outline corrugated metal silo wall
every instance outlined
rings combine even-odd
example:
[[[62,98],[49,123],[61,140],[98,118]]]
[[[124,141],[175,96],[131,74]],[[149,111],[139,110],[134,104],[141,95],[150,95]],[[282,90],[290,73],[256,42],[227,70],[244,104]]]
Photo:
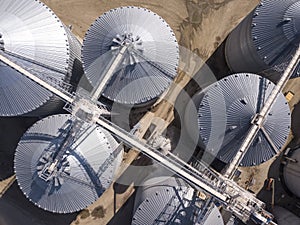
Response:
[[[283,170],[284,182],[287,188],[295,195],[300,198],[300,150],[299,148],[295,150],[294,150],[291,155],[290,158],[297,160],[296,161],[296,162],[289,161],[285,162],[288,163],[285,165]]]

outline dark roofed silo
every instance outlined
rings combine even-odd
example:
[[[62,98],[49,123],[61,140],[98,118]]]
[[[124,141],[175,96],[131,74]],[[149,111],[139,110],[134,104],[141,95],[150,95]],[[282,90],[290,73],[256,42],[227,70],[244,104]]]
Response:
[[[69,138],[69,129],[73,119],[71,115],[61,114],[44,118],[36,123],[24,134],[19,143],[15,155],[15,171],[18,183],[25,196],[36,205],[45,210],[57,213],[69,213],[78,211],[86,207],[96,201],[103,192],[109,187],[113,180],[117,168],[120,164],[122,159],[123,151],[119,146],[116,140],[106,131],[95,125],[84,124],[73,140],[70,145],[64,145],[67,136]],[[61,146],[67,146],[67,149],[61,149]]]
[[[274,82],[278,81],[281,74],[286,65],[280,65],[283,63],[289,62],[299,46],[300,28],[300,0],[262,0],[258,6],[238,25],[228,37],[226,43],[225,52],[227,64],[233,72],[247,72],[258,73],[267,70],[264,74],[267,78]],[[294,76],[299,75],[299,69],[295,72]],[[275,66],[280,66],[276,69],[269,69]]]

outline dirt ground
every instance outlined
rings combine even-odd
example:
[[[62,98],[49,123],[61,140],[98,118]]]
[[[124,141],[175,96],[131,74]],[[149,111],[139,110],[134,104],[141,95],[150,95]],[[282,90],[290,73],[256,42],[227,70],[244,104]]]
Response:
[[[73,32],[83,39],[85,33],[97,17],[113,8],[124,6],[134,6],[145,7],[160,15],[171,27],[175,33],[179,44],[197,52],[203,59],[207,59],[215,50],[218,45],[223,41],[222,37],[226,36],[240,21],[246,15],[258,4],[259,0],[169,0],[167,1],[155,0],[150,1],[142,0],[56,0],[43,0],[61,19],[67,25],[73,24]]]

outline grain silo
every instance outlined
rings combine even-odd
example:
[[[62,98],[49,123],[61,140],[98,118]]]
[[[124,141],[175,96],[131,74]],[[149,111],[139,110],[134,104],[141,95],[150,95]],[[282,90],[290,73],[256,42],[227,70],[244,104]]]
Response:
[[[273,210],[273,213],[277,222],[278,225],[299,225],[300,223],[300,218],[296,215],[284,208],[279,206],[275,206]]]
[[[177,69],[179,57],[179,50],[175,35],[167,23],[157,14],[147,9],[129,6],[113,9],[105,13],[94,22],[87,32],[83,42],[82,59],[85,73],[87,78],[93,87],[97,86],[98,81],[103,79],[110,65],[112,65],[116,55],[122,47],[127,46],[126,50],[103,91],[102,96],[112,102],[116,102],[125,105],[135,105],[136,107],[147,105],[156,99],[167,89],[177,73]]]
[[[114,177],[117,168],[121,162],[123,153],[123,149],[109,133],[103,130],[99,126],[85,124],[81,126],[81,130],[75,136],[69,132],[70,126],[74,126],[72,115],[62,114],[47,117],[34,124],[24,135],[21,139],[16,150],[15,157],[15,171],[18,183],[21,189],[28,199],[41,208],[45,210],[57,213],[69,213],[81,210],[96,201],[101,194],[108,188]]]
[[[292,150],[289,152],[287,160],[285,160],[285,164],[283,168],[283,172],[284,182],[285,186],[296,196],[299,198],[300,198],[300,191],[299,187],[300,181],[300,148],[298,148],[293,150]]]
[[[81,44],[70,31],[45,4],[36,0],[0,0],[0,53],[15,63],[37,76],[60,87],[64,87],[70,82],[71,78],[82,75],[82,68],[80,56],[81,52]],[[59,99],[49,92],[0,61],[0,116],[12,116],[23,115],[38,116],[50,114],[58,108]]]
[[[285,66],[280,66],[281,64],[290,61],[297,48],[299,43],[300,15],[300,0],[261,0],[260,4],[238,25],[228,37],[226,43],[225,52],[227,64],[233,72],[251,72],[256,73],[267,70],[266,77],[274,82],[278,81],[282,71]],[[299,69],[297,69],[294,75],[299,75]],[[275,66],[279,66],[276,70],[270,68]],[[279,73],[274,71],[279,69]]]
[[[161,177],[157,177],[149,179],[138,189],[135,202],[135,212],[131,223],[134,225],[171,224],[173,225],[178,224],[183,224],[187,225],[189,224],[220,225],[224,224],[223,219],[218,208],[214,204],[214,203],[204,199],[202,200],[199,198],[198,193],[180,178],[174,177]]]
[[[252,121],[256,114],[260,111],[271,92],[274,87],[273,83],[267,79],[257,75],[248,73],[242,73],[229,76],[211,85],[194,96],[194,103],[197,110],[193,116],[192,112],[188,106],[185,115],[185,124],[191,134],[196,133],[199,137],[199,145],[207,151],[225,163],[229,163],[238,151],[248,132]],[[252,166],[257,165],[266,161],[273,157],[284,145],[289,135],[291,119],[289,107],[283,94],[279,94],[278,98],[272,107],[262,127],[255,138],[254,141],[240,164],[242,166]]]

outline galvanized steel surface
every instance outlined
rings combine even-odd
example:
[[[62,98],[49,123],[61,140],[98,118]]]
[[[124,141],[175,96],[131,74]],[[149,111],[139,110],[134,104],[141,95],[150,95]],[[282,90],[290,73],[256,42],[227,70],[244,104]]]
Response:
[[[279,225],[299,225],[300,223],[300,218],[296,215],[284,208],[280,206],[275,206],[273,210],[274,215],[278,224]]]
[[[10,0],[0,0],[0,32],[2,35],[4,51],[0,50],[0,53],[4,55],[31,72],[45,80],[50,79],[60,82],[69,82],[71,78],[75,59],[80,60],[80,44],[71,33],[48,7],[39,1],[33,0],[22,0],[18,1]],[[40,86],[24,77],[13,69],[0,62],[0,100],[0,116],[12,116],[21,115],[35,111],[35,115],[43,115],[48,113],[55,108],[58,101],[50,92],[39,87]],[[45,104],[45,107],[39,111],[37,109]],[[75,67],[82,67],[79,62]],[[48,102],[52,103],[47,106]]]
[[[40,177],[39,173],[44,165],[48,162],[47,157],[57,150],[62,142],[60,134],[62,133],[64,124],[72,117],[69,115],[54,115],[39,121],[30,128],[24,135],[20,141],[15,154],[15,170],[18,183],[22,191],[33,203],[42,208],[49,211],[59,213],[69,213],[81,210],[96,201],[101,194],[108,188],[112,181],[116,169],[119,165],[122,159],[122,150],[111,160],[112,154],[118,145],[112,136],[95,125],[90,126],[83,135],[76,140],[62,158],[61,163],[56,178],[46,181]],[[49,148],[50,144],[56,148]]]
[[[284,182],[287,187],[292,193],[300,198],[300,191],[299,187],[300,183],[300,148],[299,148],[295,150],[294,149],[291,155],[289,157],[294,160],[297,160],[294,162],[287,160],[286,163],[287,163],[284,167],[283,172]]]
[[[266,79],[254,74],[235,74],[221,80],[215,84],[210,86],[201,93],[202,97],[198,110],[198,126],[201,140],[207,151],[214,155],[223,162],[228,163],[232,160],[238,150],[248,131],[251,125],[251,121],[261,108],[274,87],[273,83]],[[290,130],[290,125],[291,119],[289,107],[283,94],[280,94],[266,119],[264,124],[241,163],[240,166],[253,166],[264,162],[272,158],[282,148],[286,141]],[[222,113],[222,108],[217,108],[224,106],[225,102],[226,112],[225,120],[218,120],[220,111]],[[226,122],[225,130],[221,129]],[[221,127],[219,131],[217,127]],[[220,102],[224,102],[222,105]]]
[[[82,58],[86,75],[92,85],[96,86],[97,82],[103,78],[106,66],[111,64],[111,59],[119,48],[125,45],[129,46],[123,59],[121,64],[116,71],[103,92],[103,96],[111,100],[124,104],[142,104],[158,97],[169,85],[172,80],[176,75],[179,56],[178,44],[174,34],[170,27],[161,17],[147,9],[135,7],[121,7],[109,11],[98,18],[91,26],[86,35],[83,43]]]
[[[240,25],[230,34],[226,43],[226,57],[229,67],[235,72],[260,72],[271,67],[290,61],[298,46],[299,40],[300,18],[300,0],[288,0],[284,1],[280,0],[262,0],[255,10],[248,15]],[[299,75],[299,69],[298,69],[295,75]],[[276,76],[273,80],[279,79]]]
[[[221,214],[219,209],[218,209],[216,205],[214,205],[211,209],[211,210],[205,219],[205,221],[199,221],[195,224],[199,224],[199,222],[200,222],[200,225],[224,225],[224,222]]]
[[[193,204],[200,204],[193,202],[195,198],[193,189],[180,178],[170,177],[156,177],[146,181],[137,191],[135,203],[135,212],[133,217],[132,224],[140,225],[165,224],[196,224],[200,223],[206,225],[216,225],[214,224],[223,225],[223,220],[218,209],[216,212],[214,207],[206,218],[207,222],[201,221],[193,221],[193,217],[195,220],[197,217],[196,207],[193,207]],[[199,214],[202,210],[201,208],[198,212]]]
[[[272,66],[280,64],[291,60],[293,55],[297,49],[299,40],[300,16],[300,0],[289,0],[285,1],[279,0],[263,0],[255,10],[252,21],[252,31],[253,41],[259,55],[268,65]]]

